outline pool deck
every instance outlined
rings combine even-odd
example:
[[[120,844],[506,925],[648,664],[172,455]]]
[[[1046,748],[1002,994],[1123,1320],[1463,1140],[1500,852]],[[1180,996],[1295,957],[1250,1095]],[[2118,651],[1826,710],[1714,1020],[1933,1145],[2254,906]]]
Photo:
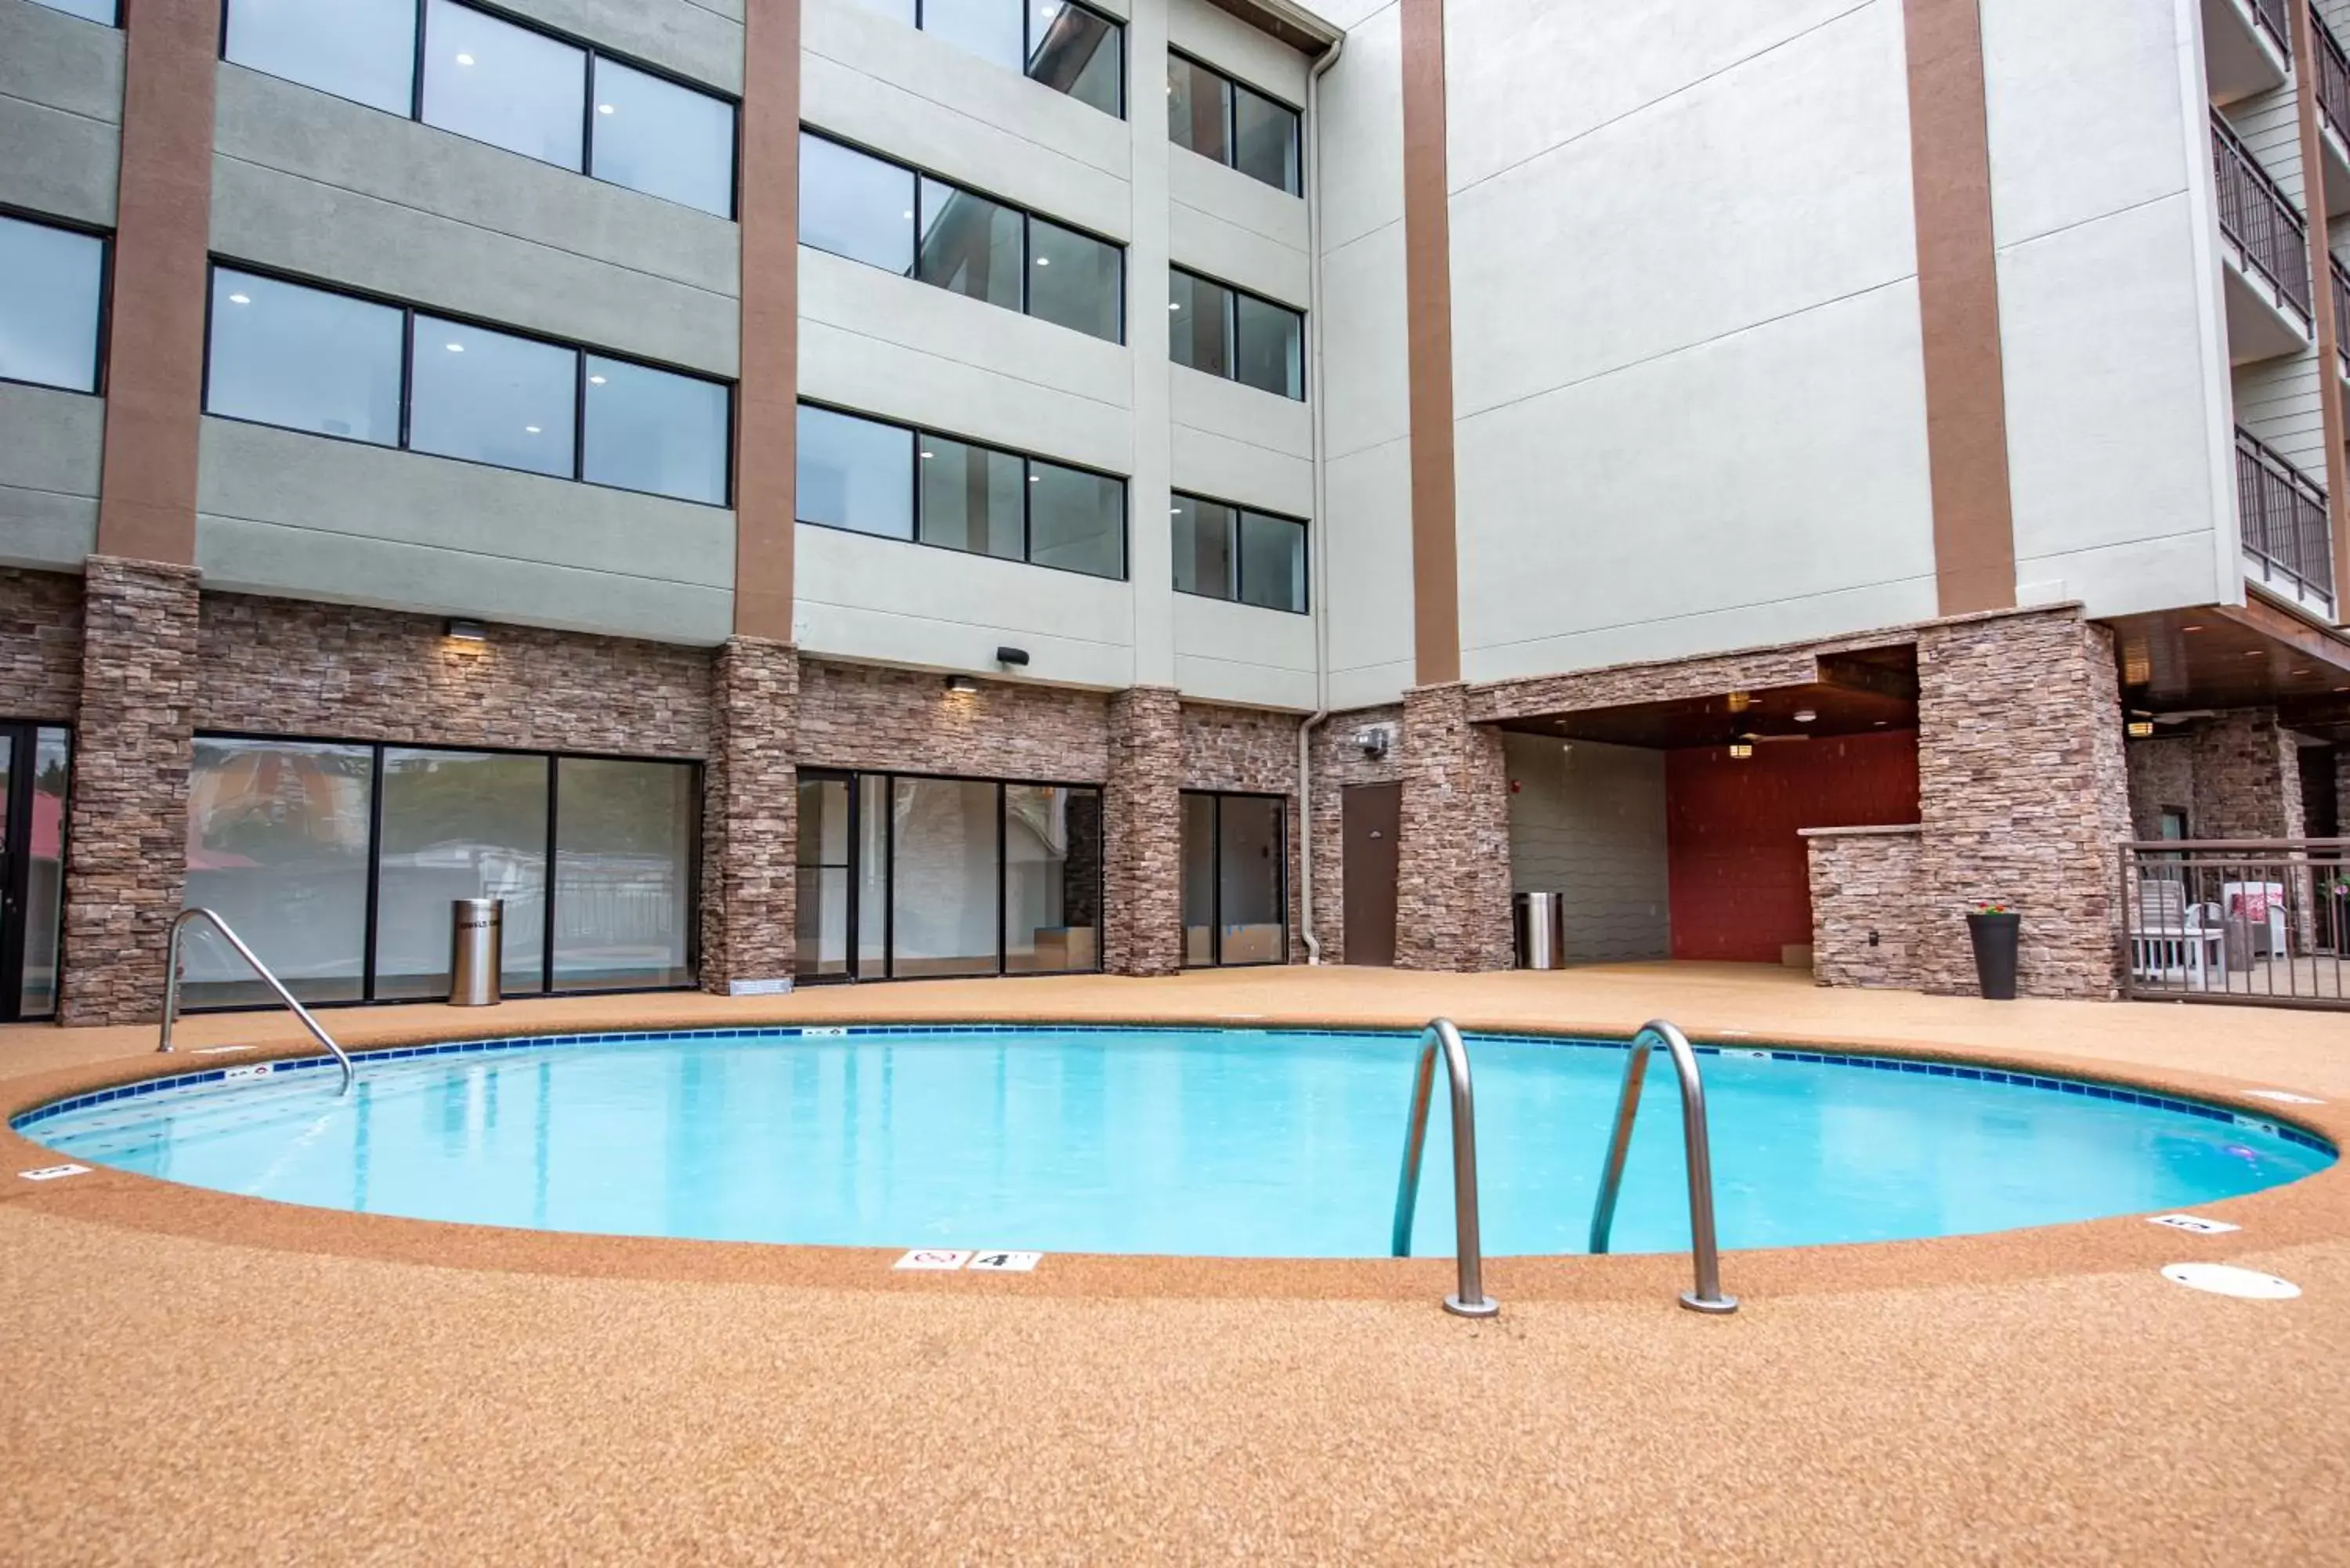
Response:
[[[1471,1324],[1439,1311],[1448,1264],[1048,1257],[1035,1276],[895,1274],[890,1252],[553,1236],[292,1209],[103,1171],[38,1184],[15,1173],[56,1158],[0,1133],[0,1563],[1163,1562],[2350,1563],[2350,1169],[2202,1210],[2244,1229],[2199,1238],[2124,1219],[1984,1238],[1727,1255],[1736,1316],[1705,1319],[1675,1306],[1685,1259],[1504,1259],[1488,1265],[1502,1316]],[[1136,981],[1102,978],[919,982],[731,1001],[688,995],[515,1002],[489,1013],[417,1006],[323,1014],[350,1044],[724,1023],[979,1019],[1416,1024],[1442,1012],[1467,1026],[1624,1034],[1659,1013],[1724,1044],[1793,1042],[2054,1067],[2222,1097],[2281,1088],[2327,1103],[2262,1110],[2350,1138],[2350,1017],[2234,1008],[1983,1002],[1814,989],[1802,976],[1739,966],[1631,965],[1472,977],[1283,968]],[[157,1058],[151,1030],[0,1029],[0,1108],[133,1075],[247,1061],[304,1039],[283,1013],[190,1019],[182,1048],[250,1044],[256,1053]],[[2297,1282],[2298,1301],[2240,1302],[2177,1288],[2155,1269],[2188,1259],[2241,1262]]]

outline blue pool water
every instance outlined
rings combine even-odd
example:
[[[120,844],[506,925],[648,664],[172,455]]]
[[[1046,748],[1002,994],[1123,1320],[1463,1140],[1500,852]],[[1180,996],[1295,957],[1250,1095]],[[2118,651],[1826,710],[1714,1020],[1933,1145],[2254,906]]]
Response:
[[[1265,1256],[1381,1256],[1387,1246],[1416,1042],[1404,1036],[1313,1032],[1004,1029],[723,1033],[482,1047],[361,1061],[355,1090],[338,1099],[332,1067],[287,1068],[28,1113],[18,1129],[65,1156],[200,1186],[306,1205],[546,1230],[786,1242]],[[1916,1238],[2188,1207],[2295,1179],[2333,1163],[2334,1152],[2300,1131],[2208,1106],[2043,1079],[1779,1051],[1705,1053],[1722,1245],[1737,1248]],[[1625,1052],[1609,1044],[1471,1035],[1486,1250],[1494,1254],[1580,1252]],[[1617,1251],[1664,1251],[1689,1244],[1677,1095],[1668,1064],[1651,1068],[1615,1231]],[[1440,1085],[1430,1130],[1414,1251],[1440,1255],[1451,1247],[1449,1134]]]

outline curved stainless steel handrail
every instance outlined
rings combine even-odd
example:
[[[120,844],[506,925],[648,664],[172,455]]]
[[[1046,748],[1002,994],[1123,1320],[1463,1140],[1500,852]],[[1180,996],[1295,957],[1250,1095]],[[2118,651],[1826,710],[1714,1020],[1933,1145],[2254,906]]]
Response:
[[[1665,1045],[1674,1064],[1680,1090],[1696,1287],[1678,1298],[1685,1307],[1708,1314],[1729,1314],[1738,1309],[1738,1300],[1721,1290],[1708,1128],[1702,1084],[1694,1051],[1684,1033],[1669,1021],[1654,1020],[1644,1025],[1631,1043],[1590,1231],[1590,1252],[1607,1252],[1613,1218],[1652,1042]]]
[[[294,1013],[308,1033],[329,1051],[341,1068],[340,1094],[348,1092],[355,1075],[352,1062],[345,1052],[218,914],[205,908],[197,907],[183,910],[171,924],[167,947],[167,979],[158,1053],[172,1053],[172,1034],[178,1009],[182,944],[185,929],[198,918],[206,921],[231,945],[255,972]]]
[[[1392,1252],[1399,1258],[1409,1254],[1436,1056],[1441,1048],[1449,1077],[1452,1127],[1458,1289],[1442,1303],[1447,1311],[1466,1317],[1489,1317],[1498,1314],[1498,1303],[1482,1291],[1473,1106],[1468,1055],[1456,1026],[1447,1019],[1433,1020],[1422,1033],[1393,1223]]]

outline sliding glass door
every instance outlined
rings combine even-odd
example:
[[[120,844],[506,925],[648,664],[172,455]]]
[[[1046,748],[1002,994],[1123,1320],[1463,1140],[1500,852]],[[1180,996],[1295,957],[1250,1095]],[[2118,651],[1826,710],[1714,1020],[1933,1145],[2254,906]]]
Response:
[[[803,981],[899,979],[1091,971],[1099,968],[1102,889],[1101,795],[1097,787],[917,775],[802,770],[798,784],[798,975]]]
[[[64,726],[0,722],[0,1023],[51,1017],[56,1010],[70,737]]]
[[[1281,796],[1186,792],[1182,797],[1181,892],[1185,965],[1197,967],[1284,963],[1288,961],[1288,890],[1285,800]]]

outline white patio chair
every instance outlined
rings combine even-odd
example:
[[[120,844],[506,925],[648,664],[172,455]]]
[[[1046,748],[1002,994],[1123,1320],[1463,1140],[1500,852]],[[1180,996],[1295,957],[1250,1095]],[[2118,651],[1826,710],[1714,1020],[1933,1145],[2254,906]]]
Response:
[[[2137,978],[2162,981],[2183,980],[2195,990],[2206,990],[2214,971],[2224,972],[2224,922],[2214,918],[2211,905],[2189,905],[2183,884],[2167,877],[2142,878],[2135,923],[2127,933],[2133,975]]]

